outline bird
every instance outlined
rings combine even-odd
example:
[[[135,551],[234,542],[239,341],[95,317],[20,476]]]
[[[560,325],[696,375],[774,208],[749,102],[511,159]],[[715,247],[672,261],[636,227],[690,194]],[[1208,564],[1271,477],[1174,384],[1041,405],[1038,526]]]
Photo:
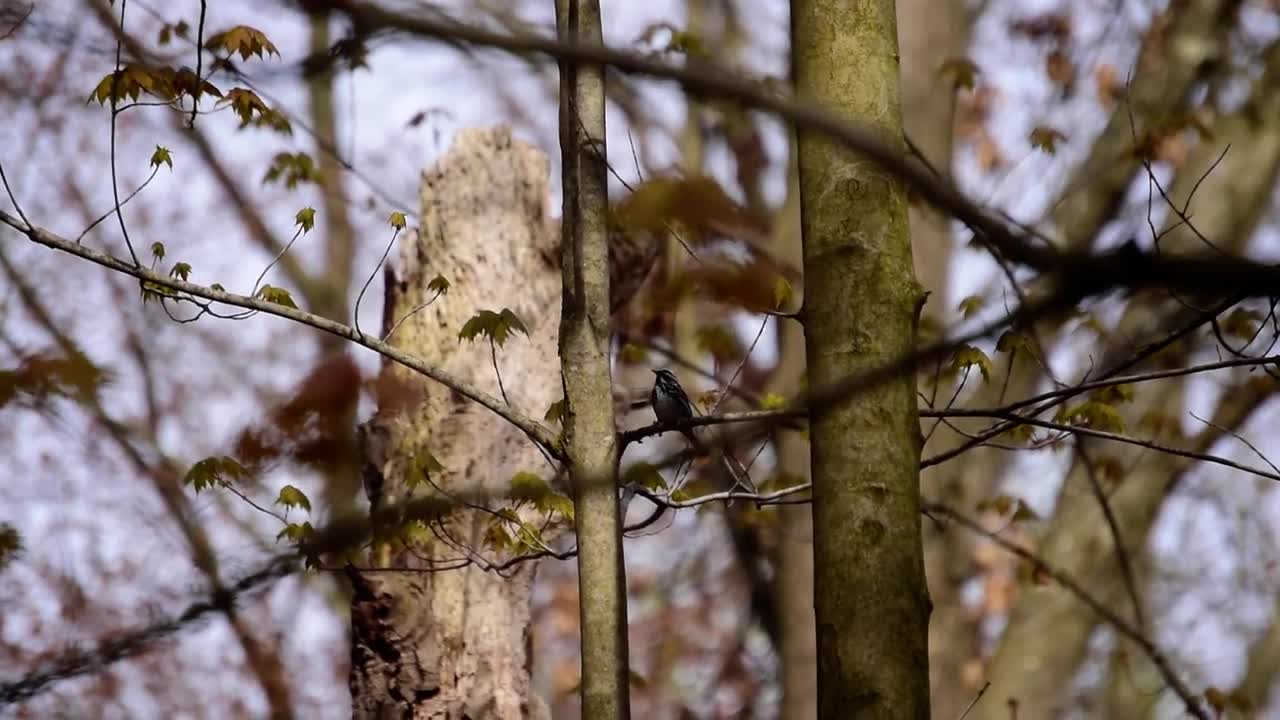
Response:
[[[658,422],[664,425],[672,425],[681,423],[694,417],[693,406],[674,373],[665,368],[653,370],[655,381],[650,396],[651,406]],[[728,451],[721,454],[721,461],[734,482],[730,492],[742,489],[750,493],[758,492],[747,471]],[[686,426],[679,430],[688,439],[695,454],[700,455],[706,454],[707,450],[693,432],[694,428]],[[731,498],[725,505],[731,504]]]
[[[650,396],[651,406],[658,422],[667,425],[678,424],[692,418],[694,414],[691,402],[674,373],[666,368],[654,370],[655,380]],[[692,427],[684,427],[679,430],[689,441],[696,453],[703,452],[703,446],[694,433]]]

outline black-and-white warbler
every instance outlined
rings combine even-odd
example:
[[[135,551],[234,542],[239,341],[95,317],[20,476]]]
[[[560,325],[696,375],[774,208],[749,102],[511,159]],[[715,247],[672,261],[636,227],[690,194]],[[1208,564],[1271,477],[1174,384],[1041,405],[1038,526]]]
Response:
[[[695,416],[691,402],[675,375],[668,369],[653,370],[655,377],[655,381],[650,397],[651,405],[658,422],[667,425],[676,424]],[[734,483],[734,490],[741,488],[748,492],[756,492],[755,486],[751,481],[745,468],[729,453],[724,452],[721,459]],[[706,449],[696,436],[692,427],[686,427],[679,430],[690,441],[693,451],[698,454],[704,454]]]
[[[655,380],[650,397],[651,405],[657,420],[664,424],[676,424],[695,416],[691,402],[674,373],[667,369],[654,370]],[[689,426],[680,430],[690,442],[696,452],[701,452],[703,447]]]

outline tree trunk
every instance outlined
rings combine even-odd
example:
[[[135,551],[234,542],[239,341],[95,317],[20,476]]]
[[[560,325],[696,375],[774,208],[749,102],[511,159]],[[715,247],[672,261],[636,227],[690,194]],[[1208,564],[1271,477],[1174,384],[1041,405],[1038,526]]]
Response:
[[[343,167],[338,158],[337,123],[334,102],[334,73],[332,65],[310,71],[307,84],[312,133],[319,147],[315,152],[323,203],[321,214],[325,221],[319,225],[324,237],[324,264],[318,275],[317,289],[311,308],[313,312],[340,322],[350,322],[348,298],[354,262],[354,232],[349,217]],[[324,487],[325,504],[334,517],[350,511],[359,491],[359,464],[354,454],[340,454],[341,460],[327,469]],[[317,10],[309,16],[311,57],[327,58],[331,43],[329,29],[331,14]],[[321,356],[346,352],[348,343],[335,335],[325,334],[318,338]],[[352,437],[356,419],[354,406],[341,420],[345,436]]]
[[[479,310],[511,308],[528,328],[528,337],[514,335],[497,356],[509,400],[520,411],[538,418],[561,395],[556,351],[560,298],[558,241],[547,225],[548,165],[545,156],[501,130],[461,132],[452,150],[424,175],[421,229],[401,241],[399,270],[387,277],[385,330],[400,320],[391,342],[495,395],[500,393],[487,343],[460,343],[458,329]],[[528,562],[507,573],[487,572],[474,564],[458,570],[428,571],[425,558],[454,558],[472,553],[493,555],[483,542],[493,516],[468,510],[456,510],[439,529],[408,549],[375,551],[374,565],[411,569],[405,572],[353,572],[351,693],[355,718],[545,718],[545,706],[530,691],[529,596],[535,566]],[[378,414],[362,428],[365,488],[374,509],[428,492],[417,457],[429,450],[446,469],[429,477],[447,493],[504,494],[515,471],[539,469],[545,461],[524,434],[490,412],[393,364],[383,368]],[[406,319],[410,312],[436,294],[426,286],[438,274],[452,283],[448,293]],[[446,531],[455,540],[450,547],[439,538]]]
[[[816,621],[820,718],[929,718],[927,637],[929,606],[923,570],[918,473],[920,441],[914,376],[911,372],[839,404],[811,413]],[[800,133],[798,142],[805,285],[804,312],[810,387],[816,389],[860,371],[890,363],[911,352],[923,293],[914,278],[903,187],[883,170],[813,133]],[[792,6],[794,72],[798,93],[840,110],[881,133],[886,142],[902,146],[895,11],[893,0],[797,0]]]
[[[612,398],[610,298],[604,73],[601,66],[560,64],[560,137],[562,157],[563,213],[561,239],[563,301],[559,341],[564,406],[563,439],[574,502],[578,554],[582,673],[581,692],[583,717],[593,720],[624,720],[629,717],[629,686],[626,588],[616,476],[618,445]],[[567,43],[602,44],[602,29],[599,0],[556,0],[558,37]]]

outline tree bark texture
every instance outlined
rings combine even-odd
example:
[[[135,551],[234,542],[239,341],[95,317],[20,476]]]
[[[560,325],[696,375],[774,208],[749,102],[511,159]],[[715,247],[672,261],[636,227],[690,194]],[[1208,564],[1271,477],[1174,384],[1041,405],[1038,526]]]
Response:
[[[562,307],[559,348],[565,405],[563,438],[574,499],[578,554],[582,673],[581,691],[583,718],[606,720],[622,720],[629,717],[629,688],[626,592],[619,503],[615,477],[618,454],[617,437],[612,398],[610,295],[604,73],[601,66],[560,64],[560,133],[564,197],[561,229]],[[557,0],[557,26],[561,40],[587,44],[602,44],[599,0]]]
[[[923,569],[918,472],[920,439],[913,374],[906,374],[838,405],[820,409],[811,415],[811,466],[814,485],[815,600],[820,718],[929,718],[927,631],[930,610]],[[799,134],[799,162],[805,286],[804,320],[810,388],[818,388],[854,373],[893,362],[912,351],[923,292],[913,275],[905,193],[899,183],[877,166],[812,133]],[[798,92],[834,108],[882,134],[885,141],[902,147],[896,19],[893,0],[798,0],[792,4],[793,66]]]
[[[436,294],[426,286],[438,274],[452,283],[449,291],[396,327],[392,342],[495,395],[500,394],[488,343],[459,341],[459,329],[480,310],[512,309],[528,327],[528,336],[514,335],[496,355],[508,397],[515,408],[537,418],[560,396],[557,344],[560,296],[558,240],[548,225],[548,162],[537,149],[512,139],[507,129],[462,131],[449,152],[423,176],[421,228],[400,241],[398,269],[388,273],[384,332]],[[545,718],[545,706],[530,691],[529,594],[535,566],[527,562],[502,575],[476,567],[429,572],[425,558],[494,555],[483,543],[492,515],[460,509],[408,550],[375,552],[374,562],[385,566],[417,568],[418,572],[353,572],[351,693],[355,718]],[[503,494],[517,471],[545,472],[544,458],[522,432],[453,392],[394,365],[383,366],[378,414],[362,428],[365,488],[374,509],[435,491],[414,466],[426,449],[446,468],[430,477],[446,493]]]

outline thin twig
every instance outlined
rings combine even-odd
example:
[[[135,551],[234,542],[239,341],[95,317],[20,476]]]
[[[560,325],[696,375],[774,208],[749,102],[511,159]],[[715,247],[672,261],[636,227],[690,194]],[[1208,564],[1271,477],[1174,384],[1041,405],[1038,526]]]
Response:
[[[1098,478],[1090,457],[1082,444],[1077,443],[1075,449],[1083,463],[1086,476],[1093,494],[1102,512],[1114,545],[1116,556],[1126,591],[1130,598],[1137,626],[1145,631],[1147,627],[1143,606],[1138,590],[1136,576],[1119,525],[1106,494]]]
[[[75,243],[40,227],[25,228],[22,221],[0,210],[0,221],[20,231],[33,242],[71,254],[117,272],[175,291],[212,301],[278,316],[349,340],[450,388],[467,398],[480,404],[520,429],[533,441],[542,445],[558,460],[563,452],[556,446],[554,434],[540,423],[512,408],[470,383],[397,348],[360,333],[350,326],[298,309],[204,286],[154,272],[144,267],[133,266],[112,256]]]

